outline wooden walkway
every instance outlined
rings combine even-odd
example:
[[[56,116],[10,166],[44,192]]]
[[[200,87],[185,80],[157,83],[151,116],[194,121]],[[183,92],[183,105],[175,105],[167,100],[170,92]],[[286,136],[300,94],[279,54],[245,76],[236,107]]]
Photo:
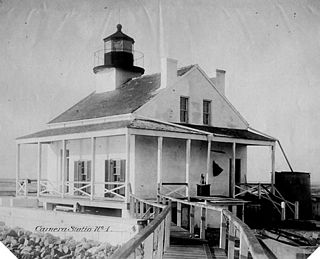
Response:
[[[180,227],[179,227],[172,223],[170,230],[170,246],[168,250],[164,253],[163,258],[166,259],[176,259],[180,258],[193,259],[191,258],[198,259],[227,259],[226,253],[223,249],[217,248],[209,248],[207,240],[202,239],[198,238],[191,234],[186,230]]]

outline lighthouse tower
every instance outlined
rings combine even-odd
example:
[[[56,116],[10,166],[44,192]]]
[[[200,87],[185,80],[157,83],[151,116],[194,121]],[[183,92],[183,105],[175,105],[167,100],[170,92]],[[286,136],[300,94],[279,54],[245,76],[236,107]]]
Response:
[[[103,58],[100,57],[100,60],[97,65],[93,69],[95,74],[96,80],[95,84],[97,93],[102,92],[112,91],[120,87],[124,83],[128,81],[133,78],[138,77],[144,74],[144,69],[140,67],[134,65],[134,39],[130,37],[122,32],[122,25],[118,23],[117,27],[117,31],[103,40],[104,41]],[[101,52],[98,53],[101,57]],[[102,58],[103,62],[101,62]],[[96,53],[95,56],[96,59]]]

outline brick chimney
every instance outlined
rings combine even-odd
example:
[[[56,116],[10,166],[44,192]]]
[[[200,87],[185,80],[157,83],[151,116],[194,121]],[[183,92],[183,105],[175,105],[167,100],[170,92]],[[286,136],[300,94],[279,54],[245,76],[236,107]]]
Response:
[[[161,84],[160,89],[167,88],[165,87],[169,86],[175,82],[177,78],[177,65],[178,61],[174,59],[170,58],[161,58]]]
[[[221,94],[225,95],[225,76],[226,70],[216,69],[216,77],[214,78],[210,78],[210,79],[214,84],[216,88]]]

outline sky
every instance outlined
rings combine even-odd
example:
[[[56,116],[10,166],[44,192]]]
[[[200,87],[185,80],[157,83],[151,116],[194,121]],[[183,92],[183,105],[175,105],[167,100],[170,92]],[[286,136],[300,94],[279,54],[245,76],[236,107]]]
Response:
[[[94,91],[93,52],[103,48],[102,39],[116,31],[116,24],[121,23],[124,32],[135,39],[135,49],[144,53],[144,62],[145,74],[160,72],[160,57],[170,57],[178,60],[178,67],[197,63],[209,76],[214,77],[216,68],[226,70],[226,96],[249,123],[251,127],[270,135],[280,140],[292,166],[295,171],[311,172],[311,182],[320,182],[320,147],[318,134],[320,127],[320,2],[301,0],[297,1],[281,0],[192,0],[129,0],[125,1],[89,0],[66,1],[56,0],[0,0],[0,178],[15,178],[16,138],[45,128],[47,122],[89,94]],[[248,181],[268,181],[271,162],[269,148],[250,148],[248,162]],[[276,171],[289,170],[278,146],[276,152]],[[28,153],[22,158],[28,169],[35,164],[35,154]],[[34,174],[30,168],[29,177]]]

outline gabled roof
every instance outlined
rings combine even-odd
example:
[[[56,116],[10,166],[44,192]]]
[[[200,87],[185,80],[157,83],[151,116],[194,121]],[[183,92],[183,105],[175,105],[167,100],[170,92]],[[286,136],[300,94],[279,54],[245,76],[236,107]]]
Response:
[[[17,138],[17,140],[24,139],[32,139],[70,134],[75,134],[85,132],[90,132],[107,130],[114,129],[125,128],[140,129],[160,131],[181,133],[190,134],[203,135],[207,135],[191,128],[190,129],[177,125],[173,125],[166,123],[159,122],[154,120],[142,119],[138,119],[134,118],[136,119],[117,121],[85,125],[70,127],[65,127],[48,129],[27,135]]]
[[[276,139],[271,137],[267,137],[267,136],[261,134],[255,133],[246,129],[240,129],[226,128],[209,126],[201,125],[188,124],[176,123],[176,124],[199,130],[204,131],[211,133],[215,136],[231,138],[244,139],[248,140],[269,141],[276,141]]]
[[[102,93],[93,93],[88,96],[69,109],[50,121],[49,124],[54,123],[60,123],[64,122],[97,118],[116,115],[132,113],[133,112],[146,103],[161,91],[158,91],[161,82],[160,77],[161,79],[160,73],[149,75],[145,75],[131,80],[124,84],[116,90]],[[177,76],[182,76],[194,66],[192,65],[182,68],[177,71]]]

